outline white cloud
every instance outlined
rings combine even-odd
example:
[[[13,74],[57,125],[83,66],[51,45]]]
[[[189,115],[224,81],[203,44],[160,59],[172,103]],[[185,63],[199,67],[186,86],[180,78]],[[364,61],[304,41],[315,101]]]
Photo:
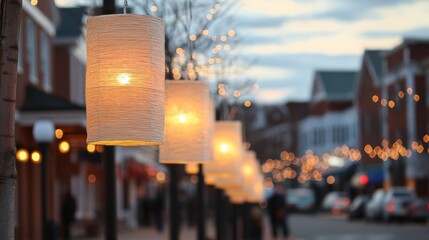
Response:
[[[300,97],[300,95],[295,89],[289,88],[278,88],[274,89],[260,89],[256,94],[256,101],[261,104],[272,104],[276,103],[283,102],[288,99],[296,99]]]

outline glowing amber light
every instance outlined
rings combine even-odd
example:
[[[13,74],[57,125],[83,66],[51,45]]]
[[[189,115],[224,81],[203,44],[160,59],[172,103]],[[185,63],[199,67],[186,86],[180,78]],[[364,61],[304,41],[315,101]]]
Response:
[[[418,153],[422,153],[424,151],[424,147],[421,145],[419,145],[416,150],[417,150]]]
[[[222,35],[220,39],[223,43],[224,42],[228,39],[227,38],[224,34],[223,37]]]
[[[222,143],[221,145],[220,143],[219,150],[223,153],[225,153],[229,151],[229,147],[228,144]]]
[[[219,89],[218,92],[219,95],[225,95],[226,91],[223,89]]]
[[[335,177],[334,176],[330,176],[326,178],[328,179],[326,180],[328,184],[332,185],[333,184],[335,183]]]
[[[89,183],[95,183],[96,181],[96,176],[94,174],[90,174],[90,176],[89,174],[87,178]]]
[[[152,13],[153,12],[156,12],[158,10],[157,6],[153,5],[151,8]]]
[[[193,35],[189,35],[191,36],[189,37],[191,41],[195,41],[196,39],[196,35],[195,34],[191,34]]]
[[[424,135],[423,140],[426,144],[427,143],[429,142],[429,135],[425,134],[427,135]]]
[[[206,17],[209,21],[210,20],[213,18],[212,14],[207,14]]]
[[[176,52],[178,55],[182,55],[186,52],[181,48],[177,48],[176,51]]]
[[[252,167],[248,165],[243,168],[243,172],[246,176],[250,176],[252,173]]]
[[[395,104],[391,99],[388,103],[388,105],[391,109],[392,108],[396,105]]]
[[[241,93],[239,92],[241,91],[235,90],[233,93],[234,97],[239,97]]]
[[[31,0],[30,4],[31,2],[31,5],[36,6],[38,4],[38,0]]]
[[[122,85],[128,85],[130,82],[130,75],[126,73],[123,73],[117,76],[119,77],[117,78],[119,83]]]
[[[70,145],[67,141],[64,141],[60,142],[60,143],[58,147],[60,152],[63,153],[68,153],[70,149]]]
[[[386,106],[387,104],[387,100],[386,99],[382,99],[380,102],[382,106]]]
[[[164,182],[166,180],[166,176],[165,173],[161,172],[158,172],[156,175],[156,180],[159,182]]]
[[[19,149],[16,154],[16,157],[18,161],[23,162],[27,162],[29,159],[29,152],[25,149]]]
[[[63,131],[60,129],[56,129],[55,131],[55,135],[57,139],[61,139],[63,136]]]
[[[209,31],[206,29],[205,28],[202,32],[203,35],[208,35]]]
[[[216,181],[216,180],[215,176],[209,174],[205,174],[204,179],[205,184],[208,185],[214,185]]]
[[[38,151],[33,151],[31,154],[31,158],[33,162],[38,163],[42,160],[41,155]]]
[[[230,30],[228,33],[229,37],[234,37],[235,35],[235,31],[234,30]]]
[[[417,103],[420,99],[420,96],[417,94],[415,96],[414,94],[414,99]]]
[[[92,144],[88,144],[87,147],[87,151],[91,153],[95,152],[96,148],[96,146]]]
[[[250,107],[252,105],[251,101],[247,100],[244,102],[244,106],[246,107]]]
[[[376,103],[377,101],[378,103],[379,97],[377,95],[373,95],[372,97],[372,101]]]
[[[199,168],[198,164],[197,164],[189,163],[191,164],[186,164],[185,167],[185,172],[188,174],[198,174],[199,172]]]
[[[365,144],[364,151],[368,154],[370,154],[373,150],[371,146],[372,145],[367,144],[366,146]]]
[[[180,114],[178,117],[178,122],[183,123],[185,123],[187,120],[187,116],[184,114]]]
[[[408,87],[407,92],[410,96],[413,92],[413,89],[412,88],[409,88]]]
[[[399,91],[398,93],[398,97],[402,99],[402,97],[403,99],[405,95],[403,91]]]

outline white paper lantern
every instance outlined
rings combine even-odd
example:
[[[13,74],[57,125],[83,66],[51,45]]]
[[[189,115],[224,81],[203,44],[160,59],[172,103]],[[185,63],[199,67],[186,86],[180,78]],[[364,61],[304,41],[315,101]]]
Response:
[[[215,129],[213,139],[213,161],[204,165],[203,168],[205,174],[210,174],[217,177],[230,177],[239,174],[240,170],[240,166],[242,159],[242,126],[240,121],[217,121],[215,125]]]
[[[183,164],[188,163],[204,163],[212,160],[211,154],[209,150],[211,146],[211,132],[209,118],[210,116],[209,109],[209,103],[210,99],[209,92],[209,85],[201,81],[184,81],[172,80],[166,82],[165,126],[165,140],[164,144],[160,146],[160,163],[167,163]]]
[[[116,14],[89,17],[87,23],[87,60],[86,83],[87,133],[87,140],[88,144],[131,146],[144,145],[158,145],[163,142],[164,126],[164,77],[165,73],[164,46],[164,23],[161,19],[149,16],[129,14]]]

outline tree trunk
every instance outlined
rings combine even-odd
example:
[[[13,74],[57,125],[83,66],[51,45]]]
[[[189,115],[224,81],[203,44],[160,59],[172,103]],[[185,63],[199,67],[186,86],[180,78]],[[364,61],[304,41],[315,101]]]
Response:
[[[1,40],[0,57],[1,61],[0,68],[1,75],[0,82],[0,216],[0,240],[14,240],[15,215],[16,171],[15,146],[15,111],[17,76],[18,44],[19,33],[21,17],[22,0],[1,0],[1,11],[0,26]]]

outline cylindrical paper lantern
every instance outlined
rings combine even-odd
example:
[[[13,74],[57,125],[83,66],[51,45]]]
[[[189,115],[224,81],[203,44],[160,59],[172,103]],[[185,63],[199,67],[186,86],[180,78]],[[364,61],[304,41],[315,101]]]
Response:
[[[165,97],[164,76],[165,72],[164,47],[164,23],[161,19],[149,16],[129,14],[118,14],[89,17],[87,23],[87,60],[86,83],[87,133],[87,140],[88,144],[129,146],[146,145],[160,145],[164,140],[164,103]]]
[[[217,177],[228,177],[237,175],[240,171],[240,166],[242,159],[242,126],[240,121],[217,121],[215,125],[215,130],[213,140],[213,161],[204,165],[203,167],[205,173],[213,175]]]
[[[172,80],[166,82],[165,124],[165,140],[164,144],[160,146],[160,163],[173,163],[177,164],[192,163],[204,163],[212,160],[209,149],[211,146],[211,132],[209,119],[210,115],[209,103],[210,99],[209,92],[209,85],[201,81],[186,81]]]
[[[220,177],[216,178],[215,185],[217,188],[226,189],[241,189],[243,186],[243,177],[241,174],[237,173],[236,175],[230,176]]]

